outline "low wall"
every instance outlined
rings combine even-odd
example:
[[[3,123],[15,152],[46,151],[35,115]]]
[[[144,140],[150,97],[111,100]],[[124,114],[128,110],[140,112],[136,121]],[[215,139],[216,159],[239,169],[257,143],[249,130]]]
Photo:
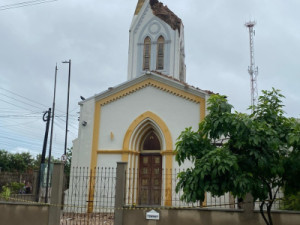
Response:
[[[49,210],[49,206],[45,205],[41,205],[35,204],[37,205],[28,204],[12,203],[4,202],[0,202],[0,225],[48,225]]]
[[[243,210],[225,209],[220,210],[216,209],[172,209],[154,210],[160,213],[160,220],[146,220],[146,213],[152,210],[139,208],[135,209],[125,209],[123,212],[123,225],[180,225],[184,224],[193,225],[237,225],[266,225],[261,215],[258,211],[252,211],[247,213]],[[272,216],[274,225],[300,225],[300,212],[280,211],[272,212]]]

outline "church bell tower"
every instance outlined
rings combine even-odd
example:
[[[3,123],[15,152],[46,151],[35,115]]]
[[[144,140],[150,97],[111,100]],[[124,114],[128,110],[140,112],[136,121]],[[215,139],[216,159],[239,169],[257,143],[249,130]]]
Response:
[[[180,18],[179,18],[166,6],[157,0],[139,0],[133,17],[129,32],[129,44],[128,67],[128,81],[143,75],[149,71],[154,71],[174,78],[181,81],[185,82],[186,78],[186,72],[184,46],[184,27]]]

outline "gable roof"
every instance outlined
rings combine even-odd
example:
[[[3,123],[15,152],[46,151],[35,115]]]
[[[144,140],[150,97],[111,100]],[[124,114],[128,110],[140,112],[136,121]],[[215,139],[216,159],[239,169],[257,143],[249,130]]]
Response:
[[[162,90],[191,101],[198,102],[199,97],[200,98],[205,100],[207,96],[209,96],[213,92],[203,90],[196,88],[178,80],[174,79],[170,79],[168,76],[152,71],[153,72],[148,72],[142,76],[136,78],[125,82],[117,86],[108,88],[108,90],[104,91],[89,98],[83,101],[79,102],[79,104],[82,104],[86,101],[93,99],[96,101],[104,100],[105,104],[116,100],[126,96],[142,88],[149,86],[155,87],[156,88]]]
[[[197,90],[199,90],[205,92],[210,95],[213,94],[217,94],[209,90],[203,90],[197,87],[192,86],[185,82],[177,79],[171,76],[169,76],[157,71],[150,71],[157,74],[158,74],[158,75],[166,77],[166,78],[171,79],[175,81],[179,82],[188,87],[193,88]]]
[[[134,15],[138,15],[145,1],[146,0],[139,0],[137,4],[136,9]]]

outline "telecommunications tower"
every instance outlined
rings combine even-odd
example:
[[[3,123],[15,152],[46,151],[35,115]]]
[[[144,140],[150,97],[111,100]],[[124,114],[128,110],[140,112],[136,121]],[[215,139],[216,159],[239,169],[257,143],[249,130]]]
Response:
[[[255,32],[254,27],[256,24],[256,22],[254,21],[250,21],[244,24],[249,29],[250,47],[250,65],[248,68],[248,72],[250,76],[251,97],[251,106],[256,106],[258,94],[257,85],[258,67],[255,66],[254,51],[254,40]]]

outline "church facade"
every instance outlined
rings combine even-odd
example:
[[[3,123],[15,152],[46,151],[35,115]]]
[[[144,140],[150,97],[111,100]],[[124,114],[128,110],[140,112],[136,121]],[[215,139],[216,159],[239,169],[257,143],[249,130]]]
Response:
[[[184,27],[181,20],[169,9],[157,0],[139,0],[135,11],[130,29],[127,81],[119,85],[80,102],[80,120],[78,137],[73,143],[72,167],[115,167],[118,161],[128,162],[128,170],[137,170],[136,175],[132,175],[129,185],[135,187],[135,191],[127,204],[154,205],[172,206],[172,194],[176,186],[170,181],[170,177],[164,176],[162,171],[171,171],[179,168],[174,155],[176,139],[185,128],[190,127],[196,130],[200,121],[204,119],[206,112],[206,102],[211,93],[186,84],[186,74],[184,44]],[[192,166],[191,162],[179,167],[184,169]],[[93,192],[88,194],[93,197]]]

